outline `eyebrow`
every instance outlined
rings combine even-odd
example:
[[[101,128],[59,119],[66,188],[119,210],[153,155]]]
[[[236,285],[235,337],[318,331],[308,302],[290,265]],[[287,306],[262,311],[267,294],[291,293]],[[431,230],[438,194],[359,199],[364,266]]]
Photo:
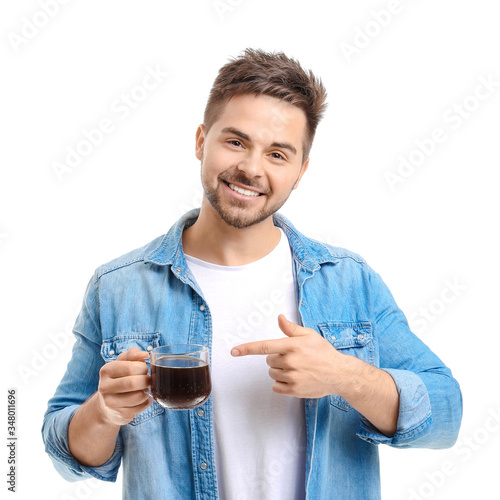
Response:
[[[252,142],[250,136],[239,130],[233,127],[226,127],[221,130],[220,134],[232,134],[236,135],[249,142]],[[277,148],[286,149],[290,151],[295,155],[297,154],[297,149],[291,144],[287,142],[273,142],[270,147]]]

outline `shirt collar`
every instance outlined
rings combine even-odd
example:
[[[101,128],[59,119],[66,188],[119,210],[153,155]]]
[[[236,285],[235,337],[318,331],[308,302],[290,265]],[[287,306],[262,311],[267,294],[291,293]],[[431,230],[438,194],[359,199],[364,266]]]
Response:
[[[275,213],[273,216],[274,225],[281,228],[286,234],[295,259],[299,261],[301,265],[311,270],[315,270],[319,268],[321,264],[326,262],[337,263],[337,259],[331,247],[306,237],[298,231],[295,228],[289,220],[279,213]],[[196,208],[183,215],[170,229],[161,239],[159,244],[145,255],[144,262],[150,262],[159,265],[171,265],[177,268],[179,272],[187,267],[182,248],[182,234],[184,230],[194,224],[198,217],[200,209]]]

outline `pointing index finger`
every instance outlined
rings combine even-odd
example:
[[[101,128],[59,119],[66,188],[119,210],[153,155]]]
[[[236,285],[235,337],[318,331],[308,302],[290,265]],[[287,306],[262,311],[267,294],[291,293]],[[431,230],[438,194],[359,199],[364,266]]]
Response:
[[[234,356],[256,355],[283,354],[287,351],[286,346],[287,342],[291,339],[284,338],[282,339],[277,339],[251,342],[239,345],[235,347],[231,350],[231,355]]]

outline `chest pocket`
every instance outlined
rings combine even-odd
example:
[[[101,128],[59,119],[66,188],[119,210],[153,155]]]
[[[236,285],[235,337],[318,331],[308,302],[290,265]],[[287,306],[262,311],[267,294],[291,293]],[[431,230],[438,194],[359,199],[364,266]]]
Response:
[[[160,333],[144,333],[124,333],[104,341],[101,348],[101,355],[106,363],[116,360],[119,355],[133,347],[149,352],[154,348],[160,346]],[[164,412],[164,408],[155,401],[145,410],[135,416],[129,424],[134,426],[142,423]],[[147,357],[146,362],[148,369],[148,373],[150,376],[150,361]]]
[[[326,322],[326,323],[317,324],[323,336],[338,350],[344,354],[350,355],[360,359],[370,364],[374,365],[374,350],[371,322]],[[353,409],[346,400],[337,395],[330,395],[330,404],[344,411],[349,411]]]

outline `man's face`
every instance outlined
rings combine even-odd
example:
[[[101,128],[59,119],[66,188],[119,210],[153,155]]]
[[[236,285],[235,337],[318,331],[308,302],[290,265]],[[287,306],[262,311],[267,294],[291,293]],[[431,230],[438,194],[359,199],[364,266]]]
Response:
[[[263,221],[277,211],[286,201],[292,190],[296,188],[308,165],[309,159],[302,163],[304,137],[306,132],[306,118],[302,110],[290,104],[269,96],[239,95],[229,100],[220,116],[207,133],[203,125],[198,128],[196,139],[196,156],[201,162],[201,177],[205,195],[211,206],[222,220],[232,227],[244,228]]]

